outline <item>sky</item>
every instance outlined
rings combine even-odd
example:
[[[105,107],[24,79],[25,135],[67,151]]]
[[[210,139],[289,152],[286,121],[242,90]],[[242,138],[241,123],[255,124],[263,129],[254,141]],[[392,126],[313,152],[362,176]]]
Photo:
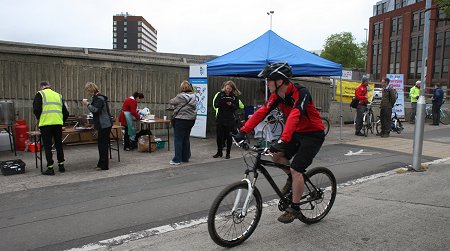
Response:
[[[272,30],[282,37],[308,51],[321,50],[328,36],[343,32],[352,32],[357,43],[366,41],[366,32],[363,28],[368,28],[370,18],[373,14],[373,6],[378,0],[283,0],[228,0],[224,1],[206,0],[64,0],[0,0],[0,40],[49,45],[89,48],[112,49],[113,31],[113,16],[122,13],[144,17],[158,32],[158,52],[201,55],[221,55],[238,48],[258,37],[270,29],[270,16],[266,13],[272,10]]]

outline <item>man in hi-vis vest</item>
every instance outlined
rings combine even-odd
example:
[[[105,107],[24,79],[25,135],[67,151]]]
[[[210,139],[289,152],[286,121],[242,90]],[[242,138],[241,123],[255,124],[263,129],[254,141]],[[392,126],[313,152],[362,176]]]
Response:
[[[47,170],[41,174],[46,175],[54,175],[52,149],[53,140],[57,152],[58,168],[60,172],[65,172],[64,163],[64,154],[62,146],[62,127],[69,115],[69,113],[60,94],[52,90],[49,82],[45,81],[40,83],[41,90],[37,92],[33,102],[33,111],[39,122],[39,127],[41,134],[41,139],[44,146],[47,163]]]

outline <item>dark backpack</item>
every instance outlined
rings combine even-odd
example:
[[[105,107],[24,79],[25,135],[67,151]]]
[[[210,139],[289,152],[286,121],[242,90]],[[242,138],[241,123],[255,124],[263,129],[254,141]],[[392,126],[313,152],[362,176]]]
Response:
[[[355,108],[356,109],[359,103],[359,100],[355,97],[353,97],[351,103],[350,101],[350,106],[351,108]]]

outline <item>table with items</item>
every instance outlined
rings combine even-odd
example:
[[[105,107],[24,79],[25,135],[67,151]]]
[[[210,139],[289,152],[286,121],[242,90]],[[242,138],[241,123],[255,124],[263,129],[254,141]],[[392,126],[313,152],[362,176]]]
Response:
[[[27,133],[33,141],[35,149],[34,149],[36,165],[36,168],[38,168],[38,159],[40,163],[41,172],[43,171],[42,160],[42,153],[43,149],[42,147],[38,148],[38,144],[41,145],[41,135],[40,131],[31,131]],[[117,151],[118,161],[120,163],[120,154],[119,137],[119,133],[122,127],[118,125],[113,125],[111,132],[110,138],[110,144],[109,149],[110,159],[112,159],[112,150]],[[63,128],[63,134],[67,134],[67,136],[63,138],[63,143],[71,135],[77,134],[79,135],[84,132],[89,132],[93,135],[96,135],[96,130],[92,127],[72,127],[68,128]],[[112,142],[115,141],[116,145],[114,148]],[[80,136],[79,137],[81,140]]]
[[[167,142],[168,147],[168,151],[170,151],[170,127],[171,121],[166,119],[158,118],[155,118],[151,119],[146,119],[140,120],[140,128],[141,130],[146,129],[151,130],[151,126],[160,125],[164,125],[167,130],[167,134],[166,135],[167,138],[168,139],[159,141],[160,142]],[[149,145],[149,152],[151,152],[151,143],[153,142],[150,142]]]
[[[14,130],[14,125],[12,124],[0,124],[0,131],[4,130],[5,131],[8,133],[9,140],[11,152],[14,152],[15,156],[17,156],[16,149],[15,141]]]

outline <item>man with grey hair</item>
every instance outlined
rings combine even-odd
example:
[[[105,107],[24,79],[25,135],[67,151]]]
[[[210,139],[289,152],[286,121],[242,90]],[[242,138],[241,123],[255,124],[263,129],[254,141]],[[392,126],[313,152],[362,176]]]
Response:
[[[420,88],[421,82],[419,79],[417,82],[416,80],[415,86],[413,86],[410,90],[409,95],[410,97],[411,109],[410,124],[414,124],[415,123],[415,119],[417,107],[417,103],[420,93]]]
[[[41,133],[41,138],[44,145],[46,159],[47,161],[47,170],[41,174],[46,175],[55,175],[53,167],[52,145],[54,144],[57,152],[58,168],[60,172],[65,172],[64,163],[64,154],[62,146],[62,129],[63,123],[67,120],[69,113],[64,103],[64,101],[61,95],[51,89],[51,85],[48,81],[40,82],[40,88],[41,90],[36,93],[33,103],[33,111],[39,123],[39,129]]]

